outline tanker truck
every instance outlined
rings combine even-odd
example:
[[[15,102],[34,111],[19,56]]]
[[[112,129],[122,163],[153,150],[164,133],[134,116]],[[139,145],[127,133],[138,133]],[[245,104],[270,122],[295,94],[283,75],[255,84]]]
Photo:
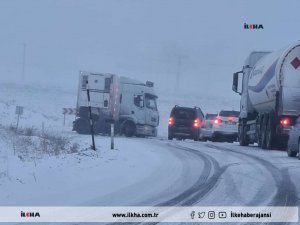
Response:
[[[157,100],[157,96],[154,91],[154,83],[149,81],[145,83],[126,77],[120,77],[114,74],[106,73],[93,73],[82,71],[79,76],[79,81],[77,99],[77,112],[75,121],[73,123],[73,130],[81,134],[86,134],[90,133],[90,118],[88,106],[91,106],[93,124],[95,133],[102,134],[106,134],[110,132],[110,124],[114,122],[115,128],[115,132],[127,136],[157,136],[157,127],[159,123],[159,115],[156,102]],[[87,93],[87,89],[89,89],[90,95],[90,102],[88,102]]]
[[[245,61],[244,65],[242,70],[233,74],[233,79],[232,90],[241,95],[240,104],[240,110],[238,132],[239,145],[246,146],[250,144],[257,143],[261,148],[266,149],[277,148],[282,149],[286,149],[290,127],[295,124],[296,117],[300,114],[300,41],[278,51],[272,52],[255,51],[251,53]]]

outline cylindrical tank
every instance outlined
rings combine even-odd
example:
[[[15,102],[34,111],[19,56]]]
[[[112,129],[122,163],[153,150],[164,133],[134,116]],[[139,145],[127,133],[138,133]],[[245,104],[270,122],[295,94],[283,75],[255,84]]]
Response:
[[[299,114],[300,110],[300,40],[298,42],[284,49],[268,54],[260,59],[254,66],[249,76],[248,85],[248,92],[250,101],[254,109],[259,113],[263,113],[275,111],[276,103],[276,92],[281,99],[282,105],[281,112],[288,114]]]

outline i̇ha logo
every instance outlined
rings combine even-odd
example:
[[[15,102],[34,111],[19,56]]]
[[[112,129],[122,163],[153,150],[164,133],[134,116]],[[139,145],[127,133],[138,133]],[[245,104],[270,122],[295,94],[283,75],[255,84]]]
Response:
[[[244,23],[244,29],[251,29],[249,30],[256,29],[264,29],[263,25],[261,24],[250,24]]]
[[[40,217],[40,216],[39,212],[25,212],[21,211],[21,217]]]

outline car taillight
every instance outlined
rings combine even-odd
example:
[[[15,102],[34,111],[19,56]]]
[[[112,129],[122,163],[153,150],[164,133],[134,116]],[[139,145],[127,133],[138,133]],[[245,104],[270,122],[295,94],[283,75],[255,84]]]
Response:
[[[200,120],[199,119],[195,119],[193,122],[193,125],[195,128],[199,128],[200,126]]]
[[[290,125],[290,119],[288,118],[283,118],[280,120],[280,124],[285,127]]]
[[[174,124],[174,118],[172,117],[170,117],[168,121],[168,125],[171,126],[175,125]]]
[[[203,120],[202,119],[201,126],[205,126],[206,122],[207,121]]]
[[[222,122],[223,121],[219,118],[215,118],[214,123],[215,124],[221,124]]]

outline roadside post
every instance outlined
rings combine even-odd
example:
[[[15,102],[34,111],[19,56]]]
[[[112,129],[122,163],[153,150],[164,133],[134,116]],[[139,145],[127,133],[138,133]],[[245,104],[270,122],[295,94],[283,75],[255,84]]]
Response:
[[[19,119],[20,117],[23,113],[23,107],[21,106],[16,106],[15,114],[17,114],[17,119],[16,132],[18,129]]]
[[[75,115],[76,116],[77,109],[75,108],[62,108],[62,111],[64,112],[62,112],[64,116],[63,121],[63,125],[65,126],[66,115]]]
[[[111,125],[111,150],[115,149],[114,148],[114,122],[112,122]]]
[[[92,112],[90,102],[90,92],[88,82],[88,78],[86,81],[87,86],[86,84],[86,88],[87,92],[88,104],[89,111],[90,123],[91,130],[92,140],[92,146],[91,146],[93,150],[96,150],[94,136],[94,126],[93,122],[94,124],[92,117]]]

